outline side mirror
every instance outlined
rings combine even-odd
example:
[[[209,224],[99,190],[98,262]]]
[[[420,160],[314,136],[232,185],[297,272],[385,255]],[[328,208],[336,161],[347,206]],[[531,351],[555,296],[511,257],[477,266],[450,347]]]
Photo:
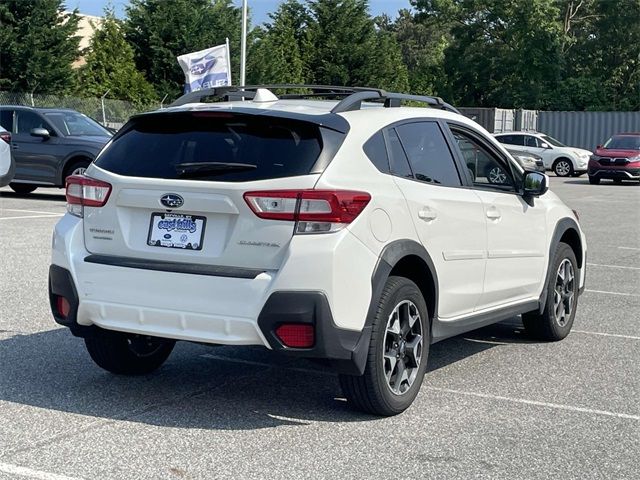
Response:
[[[43,128],[34,128],[30,131],[30,135],[36,137],[40,137],[46,140],[50,137],[50,133],[47,129]]]
[[[597,144],[596,149],[601,149],[602,147],[602,145],[598,145]]]
[[[548,188],[548,178],[546,174],[536,171],[525,171],[524,175],[523,184],[523,192],[525,196],[533,197],[537,197],[542,195],[547,192]]]
[[[540,147],[545,149],[549,149],[551,148],[549,144],[545,142],[542,142],[540,145]]]

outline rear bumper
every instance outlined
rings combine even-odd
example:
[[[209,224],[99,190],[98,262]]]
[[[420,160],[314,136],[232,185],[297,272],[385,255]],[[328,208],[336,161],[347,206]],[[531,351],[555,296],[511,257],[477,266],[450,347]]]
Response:
[[[157,337],[211,343],[238,344],[261,344],[286,354],[300,357],[327,360],[336,372],[356,375],[363,374],[370,337],[370,325],[359,331],[341,329],[335,325],[327,297],[321,292],[315,291],[273,292],[259,313],[257,322],[249,318],[223,318],[212,315],[198,314],[136,306],[84,300],[80,303],[76,287],[70,271],[52,264],[49,271],[49,295],[51,309],[56,322],[70,329],[75,336],[86,337],[94,335],[104,329]],[[283,344],[274,331],[283,323],[305,324],[314,326],[314,345],[310,348],[290,348]],[[66,316],[58,310],[57,301],[60,296],[68,301],[70,310]],[[81,324],[89,318],[93,319],[89,325]]]
[[[49,284],[52,311],[56,322],[69,328],[76,336],[85,337],[104,329],[148,336],[223,345],[260,345],[296,356],[329,360],[333,367],[342,372],[359,372],[365,363],[354,353],[362,335],[371,297],[371,283],[360,278],[367,267],[374,270],[378,258],[362,246],[354,235],[346,231],[323,237],[318,241],[310,236],[301,236],[292,240],[285,259],[278,271],[143,260],[92,254],[85,249],[81,219],[67,215],[55,226]],[[316,343],[309,349],[286,348],[272,333],[284,319],[291,323],[310,323],[314,325]],[[71,310],[65,318],[58,312],[56,303],[58,295],[65,297],[70,305]],[[349,262],[339,261],[339,258],[349,258]],[[353,261],[361,267],[353,269]]]

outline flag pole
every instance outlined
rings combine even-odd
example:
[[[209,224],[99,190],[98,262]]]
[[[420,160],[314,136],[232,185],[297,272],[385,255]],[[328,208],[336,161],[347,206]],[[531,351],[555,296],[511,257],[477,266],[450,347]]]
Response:
[[[230,38],[226,37],[226,53],[227,59],[228,79],[228,83],[229,85],[233,85],[232,81],[231,72],[231,65],[230,52],[229,39]]]
[[[241,55],[240,78],[240,85],[246,85],[246,51],[247,29],[247,0],[243,0],[242,5],[242,22],[241,45]]]

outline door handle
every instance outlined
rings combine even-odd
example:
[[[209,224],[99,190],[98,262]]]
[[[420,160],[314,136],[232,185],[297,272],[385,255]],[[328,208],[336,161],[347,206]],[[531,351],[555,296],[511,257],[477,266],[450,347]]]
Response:
[[[501,218],[501,212],[495,206],[491,206],[486,210],[486,214],[487,218],[494,220],[497,220]]]
[[[437,212],[431,208],[429,207],[423,207],[418,213],[418,217],[423,220],[427,221],[427,222],[435,220],[437,217]]]
[[[13,150],[18,150],[18,148],[19,150],[18,145],[13,144],[12,147]]]

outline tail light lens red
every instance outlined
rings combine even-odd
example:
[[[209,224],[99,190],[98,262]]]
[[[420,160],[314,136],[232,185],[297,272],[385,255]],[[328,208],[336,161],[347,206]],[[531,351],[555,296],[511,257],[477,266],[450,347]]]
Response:
[[[109,183],[98,180],[82,175],[75,175],[67,178],[66,183],[66,189],[67,209],[70,213],[79,217],[83,217],[83,207],[101,207],[105,205],[108,200],[112,187]]]
[[[353,221],[364,209],[372,197],[366,192],[335,190],[309,190],[256,191],[244,193],[244,198],[251,210],[259,217],[265,219],[291,221],[297,222],[296,233],[329,233],[339,230]]]
[[[11,143],[11,134],[8,132],[0,132],[0,139],[9,144]]]
[[[61,296],[58,296],[56,300],[56,307],[58,312],[63,318],[67,318],[70,312],[71,308],[69,303],[67,299]]]
[[[313,347],[315,339],[314,336],[314,326],[307,324],[281,324],[275,331],[276,335],[285,346],[293,348],[309,348]]]

